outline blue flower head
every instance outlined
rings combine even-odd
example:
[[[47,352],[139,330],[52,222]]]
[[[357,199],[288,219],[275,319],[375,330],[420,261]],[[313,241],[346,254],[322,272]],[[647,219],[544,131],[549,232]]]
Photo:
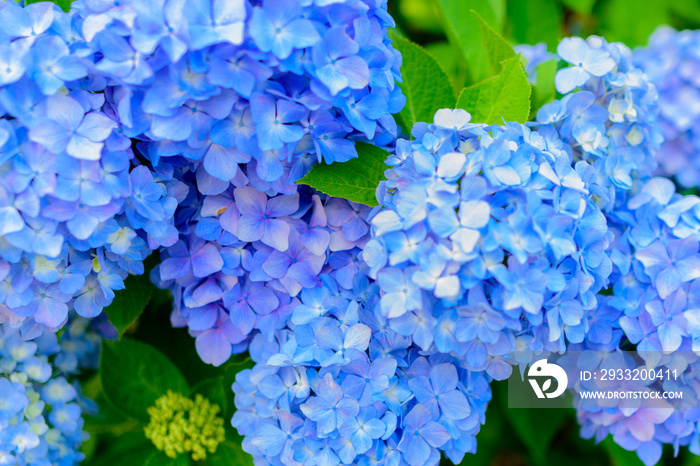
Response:
[[[393,23],[383,2],[289,1],[163,1],[148,5],[128,0],[111,5],[85,0],[72,4],[80,20],[75,24],[87,50],[80,50],[95,65],[88,68],[103,80],[98,87],[104,98],[101,109],[119,129],[105,140],[103,151],[119,152],[121,165],[109,164],[109,185],[98,192],[104,196],[119,191],[119,200],[110,197],[112,211],[70,205],[71,210],[84,210],[75,222],[80,241],[88,241],[96,235],[106,240],[104,260],[116,262],[119,270],[106,268],[107,289],[119,285],[118,270],[133,272],[150,250],[161,248],[162,262],[151,274],[157,285],[171,289],[175,298],[172,322],[193,332],[202,359],[219,366],[233,353],[244,351],[256,333],[263,332],[270,341],[284,327],[298,305],[326,282],[333,283],[331,309],[336,309],[342,293],[353,289],[353,279],[360,269],[359,252],[369,238],[368,208],[324,195],[294,184],[317,162],[346,161],[357,156],[355,140],[391,146],[399,132],[391,113],[399,112],[405,100],[398,86],[400,59],[386,33]],[[86,277],[80,311],[93,316],[111,296],[97,281]],[[86,110],[71,124],[81,138],[81,121],[95,112]],[[128,136],[135,144],[106,147],[110,140]],[[86,179],[82,174],[95,166],[71,172],[71,183]],[[71,140],[53,142],[69,154]],[[85,182],[87,198],[95,199],[93,185]],[[14,230],[18,222],[14,211],[6,209]],[[34,139],[48,140],[41,125]],[[117,181],[111,175],[124,169]],[[15,143],[8,137],[8,153]],[[57,212],[50,220],[61,222]],[[79,204],[79,199],[60,199]]]
[[[569,342],[579,343],[588,329],[583,315],[597,306],[596,293],[607,285],[613,262],[602,251],[607,249],[613,236],[608,231],[604,215],[596,205],[588,178],[572,165],[572,152],[558,139],[550,139],[521,125],[491,126],[469,123],[470,115],[462,110],[439,110],[433,124],[418,123],[414,128],[415,141],[398,141],[396,163],[389,173],[383,205],[372,218],[372,238],[362,253],[371,277],[376,278],[381,291],[380,310],[392,329],[426,351],[437,351],[465,358],[465,366],[473,370],[485,370],[495,379],[509,376],[508,353],[527,344],[530,350],[563,351]]]

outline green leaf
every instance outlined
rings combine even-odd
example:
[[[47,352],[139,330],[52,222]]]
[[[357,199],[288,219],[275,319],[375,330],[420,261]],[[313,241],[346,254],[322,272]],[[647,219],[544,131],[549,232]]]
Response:
[[[126,331],[137,319],[143,312],[150,300],[155,287],[147,277],[131,275],[125,281],[125,289],[115,292],[115,297],[111,305],[104,309],[110,322],[116,327],[120,340]]]
[[[469,0],[436,0],[441,14],[447,35],[451,43],[461,51],[467,63],[470,83],[475,83],[493,76],[493,70],[489,63],[489,59],[483,41],[483,36],[478,17],[470,12],[474,10],[486,23],[497,32],[503,31],[504,3],[499,1]]]
[[[239,442],[235,442],[229,439],[218,445],[215,453],[207,455],[207,464],[215,465],[238,466],[253,466],[253,460],[251,456],[243,450]]]
[[[388,153],[382,149],[366,143],[355,143],[359,157],[343,163],[323,164],[315,164],[307,175],[297,181],[297,184],[308,185],[328,195],[345,199],[370,206],[377,206],[375,191],[380,181],[384,179],[384,171],[388,168],[384,163]]]
[[[535,86],[533,86],[532,103],[532,108],[531,110],[533,114],[544,105],[554,100],[556,96],[556,91],[554,83],[554,79],[557,71],[559,60],[549,60],[549,61],[539,64],[536,70],[537,76],[537,82]]]
[[[401,118],[406,126],[405,130],[409,133],[415,122],[425,122],[432,123],[435,112],[440,109],[454,107],[455,102],[454,91],[446,73],[436,59],[424,49],[416,44],[391,32],[389,37],[393,40],[393,45],[402,55],[402,67],[403,83],[399,84],[407,100],[404,109],[400,112]]]
[[[116,342],[105,341],[102,348],[101,377],[103,391],[112,404],[126,414],[144,423],[149,423],[147,408],[154,405],[156,400],[170,390],[187,395],[190,389],[184,377],[174,364],[162,353],[149,345],[135,340],[125,339]]]
[[[597,0],[558,0],[563,4],[570,9],[578,13],[583,14],[590,14]]]
[[[518,43],[532,44],[543,42],[552,49],[556,47],[560,39],[560,28],[563,18],[563,14],[561,6],[553,0],[509,0],[508,5],[509,17],[512,18],[512,22],[513,36]]]
[[[490,124],[502,124],[509,121],[526,122],[530,111],[530,98],[531,88],[519,58],[515,56],[503,62],[503,69],[498,75],[464,89],[459,98],[457,106],[470,112],[474,122]]]
[[[481,38],[488,60],[490,68],[490,72],[489,76],[493,76],[499,73],[502,68],[501,63],[506,60],[516,56],[515,52],[512,46],[487,23],[476,11],[472,10],[470,13],[476,17],[481,33]]]

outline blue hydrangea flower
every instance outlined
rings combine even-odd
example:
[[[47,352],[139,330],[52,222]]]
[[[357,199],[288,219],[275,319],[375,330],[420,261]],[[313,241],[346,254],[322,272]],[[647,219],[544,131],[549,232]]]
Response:
[[[574,163],[571,150],[550,133],[539,134],[522,125],[490,126],[469,123],[471,116],[462,110],[439,110],[433,124],[418,123],[413,129],[414,141],[398,140],[393,168],[388,173],[382,207],[372,216],[372,238],[366,245],[362,256],[381,291],[380,309],[389,326],[425,351],[446,353],[463,359],[463,365],[471,370],[486,370],[492,378],[507,378],[511,370],[507,358],[511,351],[564,351],[569,343],[581,343],[589,329],[585,315],[596,311],[599,291],[607,285],[613,262],[605,253],[614,237],[607,227],[605,217],[595,202],[586,162]]]

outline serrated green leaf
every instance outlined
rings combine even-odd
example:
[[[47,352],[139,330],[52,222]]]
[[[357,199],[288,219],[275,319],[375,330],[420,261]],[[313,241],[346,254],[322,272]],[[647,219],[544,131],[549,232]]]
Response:
[[[556,96],[556,91],[554,83],[554,79],[556,74],[559,62],[558,60],[550,60],[537,66],[536,70],[537,80],[536,85],[533,85],[531,114],[535,114],[542,106],[554,100]]]
[[[578,13],[583,14],[590,14],[597,0],[558,0],[570,9]]]
[[[552,49],[556,47],[560,39],[560,32],[563,16],[562,7],[554,0],[509,0],[508,5],[509,16],[512,20],[512,28],[513,36],[517,42],[527,44],[545,43]]]
[[[485,22],[498,33],[503,32],[504,2],[498,1],[470,0],[436,0],[445,27],[445,31],[451,43],[460,50],[467,64],[469,76],[468,83],[475,83],[493,76],[492,68],[484,46],[479,20],[471,11],[475,11]]]
[[[154,405],[156,400],[170,390],[187,395],[189,391],[188,385],[183,375],[173,363],[162,353],[149,345],[135,340],[125,339],[117,342],[105,341],[102,348],[101,373],[101,380],[104,393],[113,405],[131,417],[147,424],[149,420],[147,408]]]
[[[112,303],[104,309],[110,322],[114,325],[118,332],[119,338],[122,338],[127,329],[132,325],[143,312],[150,300],[155,287],[147,277],[141,276],[129,276],[125,281],[125,290],[120,290],[115,292],[115,297]]]
[[[408,134],[416,122],[432,122],[435,112],[442,108],[452,108],[455,103],[454,90],[446,73],[436,59],[424,49],[416,44],[391,32],[389,37],[393,40],[393,45],[402,55],[402,67],[403,83],[399,84],[406,98],[406,105],[400,113],[402,121],[408,126],[404,129]]]
[[[458,108],[464,109],[471,113],[473,122],[491,124],[501,124],[505,121],[515,121],[523,123],[527,121],[530,109],[530,98],[531,88],[518,56],[505,60],[502,69],[498,75],[464,89],[461,94],[457,104]]]
[[[479,15],[477,11],[473,10],[470,13],[476,17],[481,33],[481,38],[488,60],[490,68],[490,77],[499,73],[501,69],[501,63],[506,60],[516,56],[515,52],[512,46],[500,35]]]
[[[359,157],[343,163],[324,164],[324,163],[314,165],[308,174],[298,181],[297,184],[307,185],[333,197],[338,197],[369,206],[377,206],[375,191],[380,181],[384,179],[384,171],[388,168],[384,162],[389,154],[381,148],[365,143],[357,143],[356,147]]]

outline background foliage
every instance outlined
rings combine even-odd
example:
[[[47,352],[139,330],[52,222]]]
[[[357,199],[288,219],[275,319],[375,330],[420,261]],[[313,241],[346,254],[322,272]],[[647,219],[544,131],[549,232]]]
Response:
[[[539,107],[556,96],[552,83],[556,65],[550,62],[540,66],[540,87],[532,89],[511,44],[545,42],[552,52],[562,36],[598,34],[633,47],[644,44],[650,33],[660,24],[669,24],[677,28],[700,28],[700,2],[693,0],[446,0],[389,0],[389,9],[398,23],[393,38],[404,59],[402,88],[409,102],[399,116],[400,125],[410,128],[416,121],[430,121],[437,108],[456,107],[468,109],[479,122],[494,123],[506,120],[524,121]],[[155,289],[145,277],[132,277],[106,313],[119,332],[119,340],[104,344],[101,371],[84,381],[85,393],[98,401],[102,412],[86,420],[86,429],[92,436],[83,446],[88,466],[139,464],[183,466],[194,463],[183,455],[171,460],[154,448],[142,431],[148,420],[147,407],[169,389],[187,395],[199,393],[223,407],[227,441],[202,464],[229,465],[252,465],[252,459],[241,450],[241,439],[229,423],[234,410],[231,387],[237,371],[252,365],[246,355],[241,355],[216,368],[202,363],[186,330],[171,328],[169,317],[172,302],[167,292]],[[634,453],[627,452],[608,440],[598,445],[580,438],[574,410],[528,410],[508,409],[505,383],[493,383],[494,398],[487,411],[487,422],[478,436],[478,454],[465,457],[464,465],[540,465],[549,464],[626,466],[642,464]],[[380,151],[362,146],[359,159],[346,163],[343,171],[321,164],[301,182],[316,186],[319,190],[367,204],[374,204],[374,187],[381,177]],[[670,448],[662,460],[663,465],[700,465],[700,460],[684,451],[675,459]],[[342,178],[363,165],[363,186],[352,186]],[[60,0],[59,5],[66,10],[69,0]],[[326,187],[317,184],[330,179],[335,180]]]

